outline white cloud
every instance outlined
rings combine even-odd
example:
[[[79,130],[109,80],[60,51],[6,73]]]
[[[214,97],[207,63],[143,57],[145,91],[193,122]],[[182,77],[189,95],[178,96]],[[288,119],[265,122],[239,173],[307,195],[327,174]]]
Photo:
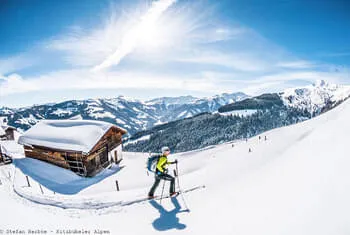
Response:
[[[277,63],[277,65],[278,67],[294,69],[306,69],[311,68],[316,66],[315,64],[310,62],[311,61],[299,60],[298,61],[294,61],[282,62]]]
[[[8,95],[8,94],[19,93],[30,91],[38,90],[38,88],[36,84],[30,81],[25,80],[18,74],[11,74],[7,76],[0,76],[0,97]]]
[[[0,75],[3,74],[3,75],[14,72],[18,70],[23,69],[29,67],[33,65],[37,62],[37,58],[36,60],[35,57],[28,57],[30,56],[24,54],[20,54],[20,55],[13,56],[8,58],[0,58]]]
[[[268,82],[283,81],[285,82],[295,80],[302,80],[306,81],[313,82],[317,80],[326,80],[335,83],[341,83],[345,81],[347,77],[347,74],[345,73],[322,72],[319,71],[299,71],[295,72],[286,72],[263,76],[256,80],[258,82]]]
[[[200,28],[196,30],[192,33],[190,37],[194,42],[199,43],[212,43],[231,40],[241,36],[245,34],[249,33],[249,29],[239,26],[234,27],[226,26],[223,27],[219,25],[208,25],[204,28]]]
[[[200,64],[215,65],[220,66],[224,66],[233,70],[240,71],[254,72],[259,71],[265,71],[271,69],[271,65],[268,60],[263,60],[259,58],[255,55],[250,53],[234,52],[228,53],[224,53],[216,51],[202,51],[197,51],[192,53],[192,55],[184,55],[181,57],[174,60],[189,63]]]
[[[241,84],[243,85],[241,90],[249,94],[253,94],[257,95],[266,92],[278,92],[282,91],[287,88],[294,87],[296,86],[295,83],[312,84],[319,80],[324,80],[336,84],[349,84],[349,74],[347,73],[322,72],[318,71],[306,71],[293,71],[277,73],[261,76],[254,78],[247,79],[245,82],[241,80]]]
[[[78,90],[91,89],[125,89],[129,88],[138,89],[159,89],[166,88],[187,90],[188,91],[199,91],[213,89],[217,86],[213,80],[198,77],[187,77],[181,80],[170,75],[166,76],[162,75],[132,72],[97,72],[93,73],[86,69],[80,70],[69,70],[57,71],[47,74],[35,77],[28,77],[24,79],[19,74],[13,74],[3,79],[1,83],[1,92],[0,96],[4,96],[16,93],[22,93],[30,91],[51,90],[59,90],[74,89]]]
[[[52,72],[44,75],[24,78],[17,74],[12,74],[6,77],[0,77],[0,96],[5,96],[13,94],[19,94],[31,91],[36,91],[65,90],[72,89],[76,90],[97,89],[128,89],[155,90],[169,89],[178,90],[181,95],[196,92],[203,92],[209,95],[227,92],[242,91],[254,95],[269,91],[280,91],[288,87],[293,86],[293,81],[307,81],[312,83],[318,80],[326,80],[333,83],[343,83],[348,80],[349,73],[319,72],[309,71],[273,73],[268,75],[257,76],[244,72],[233,73],[229,72],[203,71],[197,74],[185,75],[180,78],[172,74],[163,74],[135,71],[101,71],[92,73],[87,69],[77,69],[75,70],[65,70]]]

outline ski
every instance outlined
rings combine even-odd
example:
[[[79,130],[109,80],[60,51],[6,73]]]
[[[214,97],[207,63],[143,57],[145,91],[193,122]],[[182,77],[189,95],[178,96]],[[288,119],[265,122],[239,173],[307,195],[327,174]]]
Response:
[[[141,198],[136,200],[130,201],[123,203],[123,205],[130,205],[147,201],[154,200],[159,200],[168,198],[172,198],[171,197],[170,195],[165,195],[162,197],[159,195],[158,195],[153,198],[147,198],[149,197]],[[205,185],[199,185],[201,186],[197,186],[180,191],[179,190],[178,194],[175,196],[172,197],[176,197],[178,196],[182,193],[186,193],[201,189],[205,188]]]
[[[202,186],[198,186],[181,191],[177,192],[176,191],[177,195],[176,196],[172,196],[168,195],[162,196],[164,197],[156,196],[155,198],[151,199],[148,200],[158,200],[167,198],[176,197],[180,195],[182,193],[186,193],[196,190],[200,189],[205,188],[205,185],[200,185]]]

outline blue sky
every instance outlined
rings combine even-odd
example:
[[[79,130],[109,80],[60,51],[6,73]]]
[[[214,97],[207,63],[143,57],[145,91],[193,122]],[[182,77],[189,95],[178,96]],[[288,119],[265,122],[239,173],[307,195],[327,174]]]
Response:
[[[191,1],[187,0],[144,0],[134,1],[74,0],[70,1],[38,0],[5,0],[0,3],[0,106],[19,107],[65,100],[104,97],[115,97],[121,95],[142,99],[149,99],[161,96],[191,95],[196,96],[209,96],[220,93],[242,91],[252,95],[267,92],[280,91],[288,87],[301,86],[322,79],[335,83],[350,84],[350,17],[348,13],[350,2],[345,0],[310,0],[306,1],[272,0],[268,1],[256,0]]]

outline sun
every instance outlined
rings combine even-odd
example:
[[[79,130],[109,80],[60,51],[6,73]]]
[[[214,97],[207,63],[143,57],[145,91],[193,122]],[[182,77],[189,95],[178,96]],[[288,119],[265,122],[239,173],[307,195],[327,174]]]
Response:
[[[141,17],[139,24],[135,27],[135,32],[138,38],[138,47],[145,49],[153,48],[153,49],[161,47],[164,42],[164,39],[169,32],[169,30],[165,30],[166,26],[165,27],[166,22],[164,22],[165,17],[161,17],[166,14],[166,10],[173,4],[177,1],[175,0],[165,0],[161,1],[154,1],[149,9],[146,14]]]
[[[166,10],[177,1],[175,0],[161,0],[152,2],[151,6],[146,13],[137,20],[135,25],[128,30],[123,37],[118,47],[113,54],[109,55],[103,62],[93,68],[92,71],[98,71],[110,67],[110,66],[119,64],[122,59],[126,56],[131,53],[137,48],[149,49],[150,48],[158,48],[161,44],[162,33],[160,29],[164,27],[159,27],[159,20]]]

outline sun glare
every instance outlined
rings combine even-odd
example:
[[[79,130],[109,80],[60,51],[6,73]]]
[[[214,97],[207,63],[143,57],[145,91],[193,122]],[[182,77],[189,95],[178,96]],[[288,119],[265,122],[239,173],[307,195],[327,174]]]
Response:
[[[170,6],[176,2],[176,0],[161,0],[157,1],[154,1],[149,9],[140,19],[138,23],[128,31],[125,34],[119,46],[115,52],[104,60],[100,65],[94,67],[93,71],[97,71],[111,66],[116,65],[127,55],[134,51],[138,47],[151,48],[158,47],[161,41],[160,38],[161,33],[158,26],[157,22],[162,15]]]

